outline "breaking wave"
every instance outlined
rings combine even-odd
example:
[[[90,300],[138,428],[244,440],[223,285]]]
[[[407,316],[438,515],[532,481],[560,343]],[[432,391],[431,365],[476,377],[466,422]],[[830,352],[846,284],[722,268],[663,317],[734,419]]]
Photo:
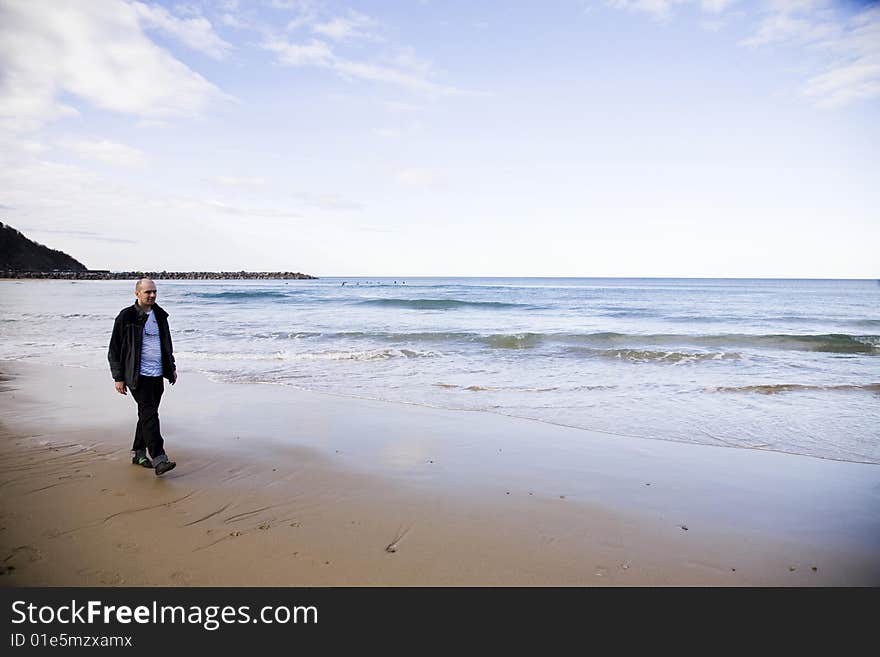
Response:
[[[358,305],[374,306],[420,310],[451,310],[465,308],[500,309],[525,308],[530,306],[523,304],[486,301],[468,301],[453,299],[413,299],[384,298],[359,301]]]
[[[531,333],[521,333],[517,334],[496,334],[483,337],[479,340],[490,347],[500,349],[526,349],[535,347],[545,341],[547,336],[543,334]]]
[[[693,335],[679,334],[629,334],[606,332],[576,334],[528,332],[484,334],[464,331],[414,332],[353,331],[326,334],[302,331],[260,332],[253,337],[282,340],[312,337],[375,340],[394,343],[441,342],[465,342],[481,344],[494,349],[531,349],[547,344],[552,344],[601,350],[612,357],[627,359],[662,360],[693,358],[702,359],[740,358],[734,350],[755,349],[873,355],[880,354],[880,335],[824,334],[820,335],[748,334]],[[691,347],[709,353],[694,353],[687,350]],[[662,349],[666,344],[674,349]]]
[[[405,349],[371,349],[373,350],[349,351],[340,350],[332,351],[294,353],[290,352],[258,353],[221,353],[199,352],[180,352],[177,356],[183,358],[191,358],[195,360],[220,361],[309,361],[324,360],[328,361],[341,360],[367,361],[384,360],[395,358],[414,358],[435,357],[442,354],[434,352]]]
[[[847,384],[823,386],[815,385],[789,384],[775,384],[755,385],[735,387],[718,387],[711,389],[711,391],[720,392],[753,392],[763,394],[775,394],[787,392],[826,391],[865,391],[869,392],[880,393],[880,383],[861,385]]]
[[[764,335],[734,334],[703,335],[661,334],[642,335],[602,332],[586,334],[520,334],[513,336],[489,336],[491,346],[503,346],[517,342],[525,346],[533,346],[546,342],[609,348],[616,347],[622,350],[633,350],[645,346],[671,345],[680,346],[685,345],[706,348],[744,348],[775,349],[779,350],[861,354],[877,354],[880,350],[880,336],[874,335],[825,334],[821,335],[795,335],[773,334]]]
[[[215,300],[240,301],[253,300],[278,299],[287,298],[289,295],[285,292],[274,290],[225,290],[217,292],[199,291],[185,292],[183,296],[208,300]]]
[[[742,354],[731,352],[697,352],[661,351],[642,349],[597,349],[582,347],[569,347],[566,352],[589,356],[616,359],[633,362],[660,362],[683,363],[702,361],[739,360]]]
[[[560,389],[557,387],[547,387],[543,388],[535,387],[511,386],[498,386],[468,385],[463,385],[444,383],[435,383],[434,386],[446,389],[458,389],[472,392],[493,391],[508,391],[531,392],[552,392]]]

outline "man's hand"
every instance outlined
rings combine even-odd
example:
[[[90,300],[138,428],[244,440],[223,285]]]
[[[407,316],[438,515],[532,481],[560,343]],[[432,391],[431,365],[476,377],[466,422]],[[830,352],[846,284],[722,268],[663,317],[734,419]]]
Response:
[[[170,383],[173,385],[177,382],[178,378],[178,375],[176,370],[175,370],[172,375]]]
[[[125,395],[127,394],[127,390],[126,385],[124,381],[116,381],[115,384],[116,391],[120,394]]]

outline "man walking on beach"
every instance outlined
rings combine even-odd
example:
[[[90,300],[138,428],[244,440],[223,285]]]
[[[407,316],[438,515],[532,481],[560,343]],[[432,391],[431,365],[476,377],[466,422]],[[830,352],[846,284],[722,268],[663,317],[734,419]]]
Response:
[[[157,477],[176,467],[176,463],[168,459],[161,434],[158,410],[164,388],[163,376],[173,385],[177,382],[177,376],[167,313],[156,302],[157,289],[152,279],[144,278],[136,282],[135,290],[136,302],[119,313],[115,321],[108,352],[108,358],[117,393],[125,395],[128,388],[138,405],[138,418],[133,446],[132,463],[148,468],[153,468]],[[147,449],[152,460],[147,457]]]

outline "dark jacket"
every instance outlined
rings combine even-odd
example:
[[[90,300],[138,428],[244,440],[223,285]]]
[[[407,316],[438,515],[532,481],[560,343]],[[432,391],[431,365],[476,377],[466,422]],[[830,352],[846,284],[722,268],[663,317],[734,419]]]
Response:
[[[116,318],[108,351],[108,358],[112,375],[115,381],[124,381],[128,387],[136,389],[138,384],[144,325],[148,316],[136,303],[121,311]],[[153,311],[159,329],[162,360],[163,377],[172,381],[175,370],[175,363],[167,313],[158,304],[154,304]]]

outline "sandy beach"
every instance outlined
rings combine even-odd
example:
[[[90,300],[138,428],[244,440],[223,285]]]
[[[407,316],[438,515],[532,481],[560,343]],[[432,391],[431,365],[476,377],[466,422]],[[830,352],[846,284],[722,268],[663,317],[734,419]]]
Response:
[[[450,411],[313,393],[277,385],[215,383],[198,374],[183,372],[176,388],[167,387],[161,413],[166,447],[179,466],[162,478],[130,464],[129,450],[135,419],[135,403],[115,393],[108,373],[97,370],[1,362],[2,516],[0,520],[0,583],[5,586],[203,585],[304,586],[572,585],[577,586],[859,586],[880,584],[880,467],[757,450],[733,449],[612,436],[479,412]]]

